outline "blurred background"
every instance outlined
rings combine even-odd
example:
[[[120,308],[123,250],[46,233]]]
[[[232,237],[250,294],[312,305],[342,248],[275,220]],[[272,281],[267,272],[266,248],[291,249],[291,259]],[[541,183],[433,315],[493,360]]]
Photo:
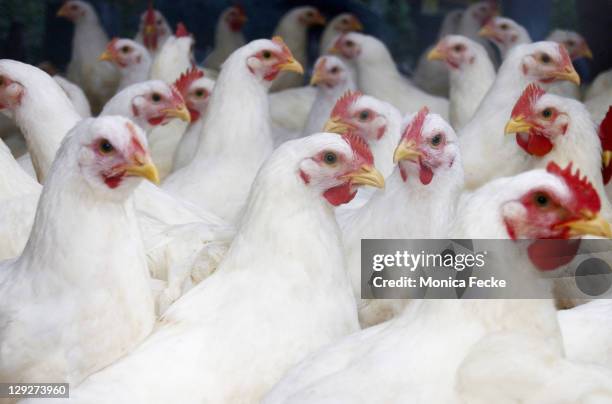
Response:
[[[201,61],[212,48],[216,21],[219,15],[227,6],[240,3],[250,17],[243,31],[247,40],[263,37],[270,37],[280,17],[292,7],[308,4],[318,7],[328,18],[345,11],[353,12],[363,22],[366,32],[383,40],[391,50],[401,70],[409,75],[423,50],[436,41],[440,25],[446,13],[452,10],[464,8],[474,1],[466,0],[252,0],[228,1],[222,0],[155,0],[153,5],[165,15],[173,27],[182,20],[196,39],[196,60]],[[612,0],[508,0],[498,2],[503,15],[512,18],[527,28],[533,40],[542,40],[554,27],[577,31],[585,37],[594,55],[592,61],[580,60],[574,64],[585,82],[592,80],[598,72],[609,69],[612,65]],[[63,0],[0,0],[0,57],[20,60],[35,64],[48,60],[62,70],[69,60],[73,23],[55,16]],[[137,31],[139,17],[147,5],[147,0],[88,0],[94,5],[109,36],[133,37]],[[318,41],[310,40],[312,55],[318,55]],[[320,28],[310,30],[310,36],[317,37],[322,33]]]

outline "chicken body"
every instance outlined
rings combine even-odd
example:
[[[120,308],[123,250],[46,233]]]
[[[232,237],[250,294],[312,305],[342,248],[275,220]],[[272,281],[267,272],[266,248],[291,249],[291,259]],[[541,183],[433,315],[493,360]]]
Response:
[[[217,22],[215,33],[215,45],[213,50],[206,58],[202,64],[206,67],[219,71],[223,63],[235,50],[246,44],[245,40],[241,30],[243,25],[246,21],[246,16],[241,8],[235,7],[230,7],[222,12]]]
[[[272,150],[273,144],[270,132],[267,89],[265,82],[251,73],[245,61],[256,50],[270,41],[258,40],[246,45],[233,53],[225,64],[215,85],[215,91],[211,97],[202,130],[204,134],[191,163],[170,175],[163,184],[164,189],[191,202],[205,210],[209,211],[230,222],[235,222],[245,204],[250,187],[258,169]]]
[[[255,403],[281,378],[287,368],[302,359],[309,353],[357,329],[356,310],[346,275],[340,241],[340,232],[334,219],[331,207],[321,196],[321,190],[304,183],[297,171],[308,166],[306,159],[322,150],[335,150],[344,154],[348,146],[338,135],[321,134],[285,143],[279,147],[261,169],[254,183],[247,210],[237,235],[221,266],[214,274],[176,302],[165,314],[156,331],[137,349],[124,359],[91,377],[77,389],[71,391],[71,403],[133,402],[164,403],[176,399],[183,403],[225,403],[235,401]],[[261,238],[261,229],[266,229],[267,237]],[[257,284],[267,287],[252,287]]]
[[[88,375],[112,363],[135,346],[151,331],[154,321],[154,310],[142,241],[129,195],[139,181],[126,180],[129,184],[119,184],[115,190],[106,186],[92,161],[98,159],[88,144],[102,134],[130,159],[130,141],[146,147],[145,135],[125,118],[112,117],[85,121],[74,128],[63,143],[43,189],[33,228],[27,246],[19,258],[0,264],[0,285],[2,305],[0,312],[0,340],[1,350],[0,380],[4,382],[63,382],[78,384]],[[147,155],[141,153],[140,159],[148,159]]]

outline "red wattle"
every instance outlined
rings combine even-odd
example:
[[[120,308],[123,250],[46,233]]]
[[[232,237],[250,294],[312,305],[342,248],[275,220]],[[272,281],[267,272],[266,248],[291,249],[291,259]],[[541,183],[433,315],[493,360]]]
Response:
[[[516,137],[517,144],[522,148],[528,153],[532,155],[540,157],[546,155],[553,149],[554,145],[547,137],[531,132],[529,134],[521,133],[517,134]]]
[[[428,185],[432,180],[434,175],[432,169],[427,166],[426,166],[421,163],[420,162],[419,177],[420,180],[423,185]]]
[[[528,248],[528,255],[531,261],[539,270],[544,271],[554,270],[572,261],[576,255],[580,244],[580,239],[544,239],[540,240],[535,240]]]
[[[336,206],[350,202],[355,196],[356,192],[351,189],[350,183],[346,183],[330,189],[324,192],[323,196],[326,198],[328,202],[334,206]]]

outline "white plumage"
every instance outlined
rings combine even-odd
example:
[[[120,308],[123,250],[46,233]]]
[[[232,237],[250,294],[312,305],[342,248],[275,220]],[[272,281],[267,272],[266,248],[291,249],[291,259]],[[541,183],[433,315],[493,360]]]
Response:
[[[154,310],[143,247],[130,196],[139,181],[121,175],[118,185],[108,186],[115,164],[123,164],[126,170],[145,170],[145,165],[150,165],[144,134],[129,121],[118,116],[96,119],[87,119],[74,128],[63,143],[45,184],[28,244],[20,257],[0,265],[1,308],[0,313],[0,381],[5,382],[65,382],[77,384],[90,374],[108,365],[130,350],[151,331],[154,321]],[[114,151],[105,156],[100,150],[102,144],[110,144]]]

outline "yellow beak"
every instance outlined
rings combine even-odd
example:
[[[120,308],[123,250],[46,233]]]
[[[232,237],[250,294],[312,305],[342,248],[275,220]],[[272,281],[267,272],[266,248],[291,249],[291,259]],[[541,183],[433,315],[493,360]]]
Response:
[[[153,25],[145,25],[144,30],[144,34],[149,35],[155,33],[155,26]]]
[[[317,12],[311,21],[311,25],[324,25],[326,24],[326,20],[324,16],[319,12]]]
[[[344,122],[338,117],[332,117],[326,122],[323,131],[326,132],[342,134],[345,133],[352,128],[350,125]]]
[[[564,71],[555,73],[554,77],[560,80],[566,80],[571,82],[577,85],[580,85],[580,78],[573,66],[569,66],[571,67],[567,67]]]
[[[58,11],[56,15],[58,17],[68,17],[69,12],[67,3],[66,5],[65,3]]]
[[[562,226],[567,227],[570,231],[570,236],[581,236],[590,235],[608,238],[612,238],[612,231],[609,223],[601,217],[595,214],[590,213],[585,215],[586,219],[581,219],[563,224]]]
[[[144,178],[156,184],[160,183],[159,175],[156,167],[149,158],[140,156],[136,156],[134,164],[130,165],[125,168],[126,173],[131,176],[139,176]]]
[[[415,141],[411,140],[402,140],[396,148],[394,152],[393,159],[395,165],[400,161],[406,161],[404,160],[413,161],[417,161],[422,154],[418,149]]]
[[[580,55],[581,56],[589,59],[593,59],[593,55],[591,49],[585,44]]]
[[[191,117],[189,112],[185,104],[181,104],[175,108],[171,108],[163,110],[162,112],[167,116],[175,118],[177,118],[186,122],[190,122]]]
[[[355,172],[346,175],[343,179],[350,179],[351,183],[357,185],[368,185],[373,186],[379,188],[384,188],[385,182],[384,178],[380,172],[374,167],[369,165],[363,165]]]
[[[612,161],[612,151],[606,150],[602,152],[602,160],[604,167],[605,167],[609,166]]]
[[[528,132],[533,126],[525,120],[523,116],[518,116],[510,119],[507,123],[504,129],[504,134],[521,133]]]
[[[429,52],[427,56],[427,60],[443,60],[446,58],[445,57],[444,53],[439,50],[438,47],[439,46],[436,46]]]
[[[316,69],[310,81],[310,85],[315,85],[321,82],[325,79],[324,73]]]
[[[490,25],[485,25],[479,30],[478,34],[479,36],[487,38],[491,38],[495,36],[495,32],[493,30]]]
[[[113,55],[108,51],[105,51],[99,56],[98,60],[101,61],[113,61],[114,59]]]
[[[303,74],[304,70],[302,66],[298,61],[293,58],[290,58],[287,62],[280,64],[279,67],[281,71],[289,71],[294,72],[299,74]]]
[[[350,29],[354,31],[363,31],[364,28],[362,23],[361,23],[359,19],[355,18],[353,18],[350,23]]]

